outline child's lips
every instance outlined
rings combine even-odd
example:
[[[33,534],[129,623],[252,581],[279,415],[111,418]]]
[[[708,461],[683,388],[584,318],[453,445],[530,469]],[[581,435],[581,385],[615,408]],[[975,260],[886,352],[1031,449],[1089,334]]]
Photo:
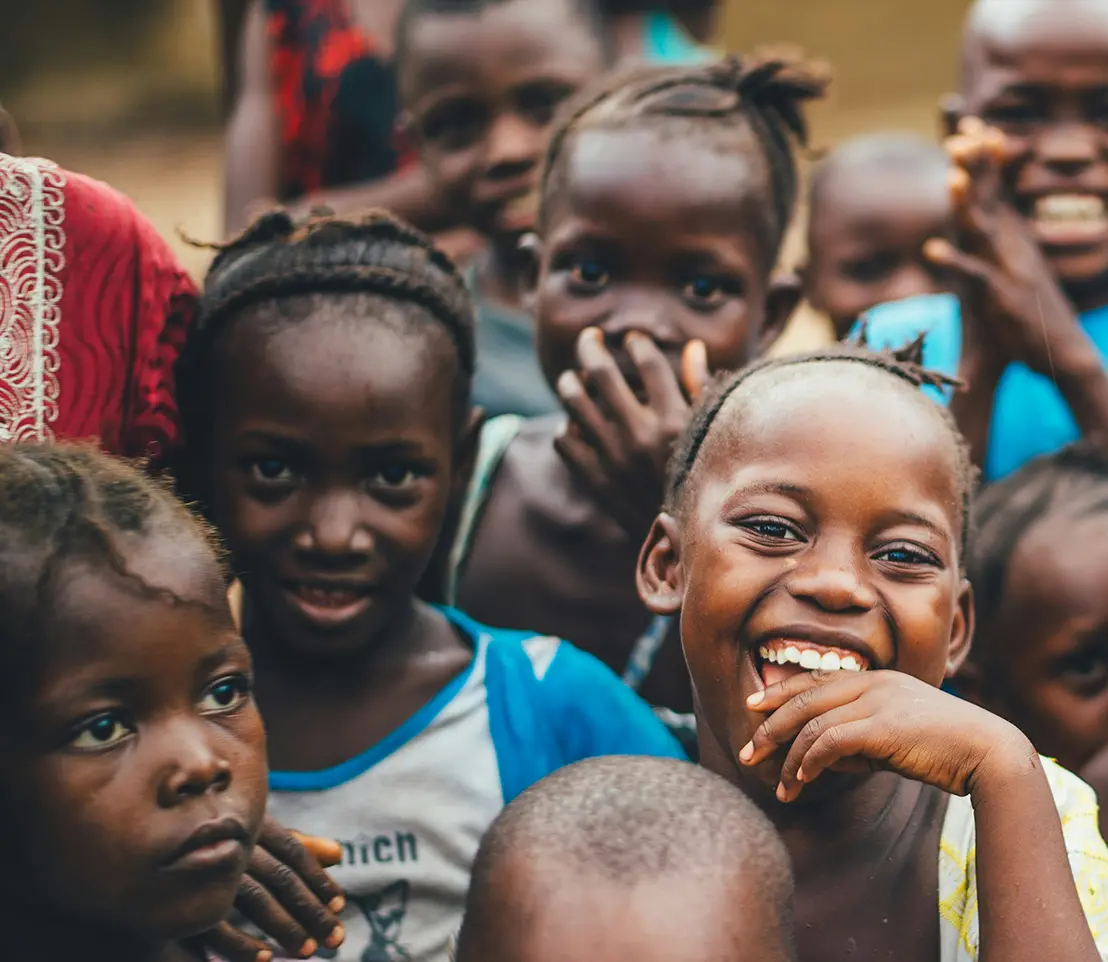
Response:
[[[1033,198],[1024,206],[1030,224],[1039,242],[1045,246],[1064,247],[1084,246],[1096,243],[1108,237],[1108,207],[1103,196],[1095,193],[1050,193]]]
[[[283,590],[291,605],[309,621],[322,627],[337,627],[363,614],[372,602],[372,587],[368,585],[347,583],[295,582],[285,582]]]
[[[875,659],[860,640],[842,633],[809,628],[798,627],[766,633],[759,637],[749,649],[749,654],[757,676],[765,688],[780,683],[800,673],[814,671],[855,673],[868,670],[875,665]]]

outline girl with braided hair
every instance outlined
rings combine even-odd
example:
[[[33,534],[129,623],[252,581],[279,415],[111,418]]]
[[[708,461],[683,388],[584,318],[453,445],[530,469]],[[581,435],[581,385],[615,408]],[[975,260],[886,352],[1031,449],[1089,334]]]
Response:
[[[482,834],[507,800],[558,767],[595,754],[682,754],[648,708],[600,663],[556,639],[486,628],[454,610],[431,607],[416,598],[453,497],[463,488],[477,433],[469,396],[474,362],[472,305],[462,277],[423,235],[383,213],[352,222],[327,217],[299,223],[273,212],[220,252],[207,279],[198,321],[181,360],[179,382],[187,456],[181,480],[223,536],[242,587],[241,627],[256,664],[256,695],[269,735],[270,812],[286,825],[340,841],[344,858],[333,874],[345,892],[343,962],[372,958],[442,960],[461,916],[471,862]],[[305,936],[303,955],[318,947]]]
[[[481,619],[516,627],[532,623],[597,655],[654,704],[683,714],[692,710],[687,674],[666,620],[651,619],[634,592],[631,575],[643,537],[662,501],[664,466],[708,372],[739,368],[774,341],[796,301],[796,286],[771,279],[797,195],[793,143],[806,141],[804,103],[821,96],[825,83],[812,68],[788,59],[731,59],[690,68],[633,68],[583,91],[555,128],[544,167],[530,300],[536,321],[539,358],[546,380],[559,395],[564,412],[546,420],[497,419],[487,426],[456,543],[448,595]]]
[[[947,410],[920,388],[949,386],[918,368],[919,344],[910,359],[845,346],[756,365],[720,380],[706,393],[676,449],[668,476],[666,502],[644,545],[638,570],[638,591],[653,613],[679,617],[681,640],[695,691],[701,764],[744,790],[779,828],[791,855],[796,879],[796,928],[801,962],[896,958],[902,962],[1089,962],[1108,957],[1108,851],[1097,829],[1096,800],[1089,786],[1038,754],[1015,725],[939,688],[965,661],[974,627],[973,594],[965,574],[967,518],[974,477],[967,447]]]

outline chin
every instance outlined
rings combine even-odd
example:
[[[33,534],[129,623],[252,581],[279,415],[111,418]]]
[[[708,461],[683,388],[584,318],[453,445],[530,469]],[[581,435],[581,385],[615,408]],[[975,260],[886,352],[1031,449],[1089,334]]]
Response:
[[[229,881],[220,885],[211,884],[190,896],[183,896],[164,907],[164,916],[152,911],[155,920],[158,938],[169,941],[181,940],[197,936],[209,931],[224,921],[231,912],[242,878],[241,873]]]

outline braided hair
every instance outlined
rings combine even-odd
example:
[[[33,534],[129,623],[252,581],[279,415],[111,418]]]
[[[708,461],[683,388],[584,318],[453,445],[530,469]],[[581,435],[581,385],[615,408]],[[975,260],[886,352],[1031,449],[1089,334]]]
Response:
[[[169,530],[177,540],[186,531],[212,550],[214,558],[221,558],[214,534],[196,520],[166,487],[123,462],[103,454],[90,446],[69,444],[47,445],[0,445],[0,610],[0,650],[7,656],[26,656],[56,603],[54,598],[58,577],[66,562],[82,558],[103,561],[141,595],[182,603],[167,591],[147,584],[138,574],[129,569],[120,547],[120,538]]]
[[[829,80],[820,71],[793,58],[776,57],[744,59],[735,56],[695,67],[636,67],[615,72],[582,92],[570,102],[556,124],[548,148],[540,184],[539,230],[544,229],[552,198],[562,186],[568,142],[582,131],[647,127],[680,136],[700,132],[720,137],[737,130],[751,129],[767,165],[770,179],[762,226],[763,238],[770,255],[770,268],[775,264],[797,200],[798,174],[792,144],[807,145],[808,131],[803,104],[822,97]]]
[[[1021,541],[1038,522],[1055,514],[1078,519],[1108,511],[1108,454],[1093,444],[1082,440],[1052,454],[1035,459],[1011,475],[984,488],[975,501],[973,513],[974,533],[970,549],[968,566],[971,583],[974,587],[979,639],[986,639],[992,622],[1002,606],[1009,563]],[[982,654],[987,645],[975,645],[971,657]]]
[[[926,387],[946,388],[957,387],[959,382],[942,374],[924,369],[922,362],[922,337],[898,351],[876,353],[860,343],[835,345],[829,348],[756,362],[736,373],[721,375],[709,388],[699,402],[682,437],[675,450],[668,467],[664,511],[677,514],[681,507],[682,495],[710,432],[722,409],[740,387],[757,378],[794,368],[823,363],[851,363],[864,365],[918,389]],[[956,449],[959,493],[962,508],[961,557],[965,558],[970,522],[970,506],[976,478],[968,447],[948,409],[930,400],[922,391],[917,392],[921,403],[928,405],[943,422],[950,433]]]
[[[450,259],[424,235],[387,213],[371,212],[357,220],[344,220],[320,213],[298,223],[280,209],[261,216],[236,239],[221,247],[207,275],[196,321],[178,364],[178,393],[183,427],[192,460],[210,437],[215,412],[212,385],[216,344],[236,319],[249,310],[287,321],[301,320],[318,309],[324,300],[358,294],[398,302],[414,325],[436,324],[450,335],[458,357],[459,373],[456,384],[458,425],[464,425],[475,361],[473,305],[465,282]]]

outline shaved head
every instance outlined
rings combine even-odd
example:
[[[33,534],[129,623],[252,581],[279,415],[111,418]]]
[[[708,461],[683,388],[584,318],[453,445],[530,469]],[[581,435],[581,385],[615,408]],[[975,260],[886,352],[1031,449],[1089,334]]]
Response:
[[[741,791],[703,768],[667,759],[612,757],[580,762],[545,779],[513,801],[490,828],[477,855],[456,962],[554,962],[559,959],[633,960],[714,958],[722,962],[790,962],[794,957],[792,926],[793,883],[787,852],[770,822]]]

